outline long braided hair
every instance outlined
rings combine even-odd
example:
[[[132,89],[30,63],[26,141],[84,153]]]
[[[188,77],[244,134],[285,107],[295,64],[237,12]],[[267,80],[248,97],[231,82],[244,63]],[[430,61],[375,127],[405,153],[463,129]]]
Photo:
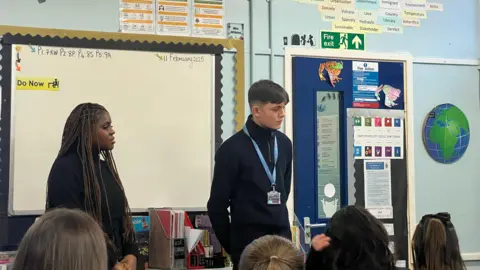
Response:
[[[94,103],[82,103],[75,107],[67,119],[63,132],[61,146],[57,157],[61,157],[72,151],[76,151],[81,160],[83,171],[84,192],[85,196],[84,201],[84,205],[87,212],[100,224],[102,224],[102,215],[101,194],[99,180],[95,172],[94,145],[98,122],[103,113],[109,113],[102,105]],[[133,226],[131,218],[131,212],[117,169],[113,156],[110,150],[104,150],[97,146],[98,153],[102,156],[120,188],[125,198],[125,212],[124,223],[126,227],[124,234],[124,239],[128,239],[129,237],[133,237]]]

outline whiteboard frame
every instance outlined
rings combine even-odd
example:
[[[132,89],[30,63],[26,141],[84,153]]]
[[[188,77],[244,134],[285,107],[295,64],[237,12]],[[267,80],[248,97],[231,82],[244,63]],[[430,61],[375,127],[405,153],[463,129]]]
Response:
[[[215,120],[215,111],[217,102],[216,99],[216,88],[215,90],[216,85],[215,82],[216,82],[215,78],[216,72],[216,60],[217,60],[215,55],[211,55],[212,57],[212,78],[211,76],[212,81],[210,82],[212,82],[211,97],[212,102],[211,103],[211,118],[212,122],[211,129],[212,127],[211,134],[211,143],[210,141],[211,146],[210,173],[210,183],[213,183],[214,161],[216,149],[216,136],[215,131],[216,125]],[[220,99],[219,103],[221,107],[223,104]],[[206,210],[206,206],[202,208]],[[221,95],[220,98],[221,100]]]
[[[192,45],[192,51],[169,49],[162,50],[136,49],[121,49],[127,51],[135,51],[146,52],[153,51],[157,52],[195,54],[204,54],[210,56],[212,61],[211,68],[211,113],[211,128],[210,179],[210,184],[212,180],[214,165],[214,156],[216,148],[216,140],[218,139],[222,141],[221,116],[217,114],[217,109],[221,111],[223,104],[221,98],[222,94],[218,95],[220,100],[217,99],[217,83],[220,82],[220,93],[221,93],[221,74],[222,68],[221,61],[223,58],[223,47],[219,46],[221,49],[211,47],[209,48],[201,48],[203,46],[198,46],[201,50],[195,51],[197,45]],[[7,85],[10,89],[10,100],[9,105],[10,109],[9,156],[8,172],[9,177],[8,181],[9,185],[8,192],[8,216],[36,216],[41,215],[46,211],[42,210],[14,210],[13,206],[14,182],[15,125],[15,87],[12,87],[15,81],[15,72],[13,69],[15,63],[14,52],[15,45],[28,45],[21,41],[19,42],[13,42],[6,44],[10,46],[10,51],[6,52],[10,57],[9,66],[1,67],[5,70],[10,69],[10,81]],[[175,209],[181,209],[187,211],[198,212],[202,212],[206,211],[206,207],[192,207],[172,208]],[[42,44],[46,42],[40,42],[42,46],[59,47],[75,47],[75,46],[59,44]],[[147,212],[149,209],[137,208],[131,208],[132,213],[140,213]],[[99,46],[97,47],[107,50],[118,50],[113,48]],[[2,50],[5,50],[9,46],[4,46]],[[217,127],[220,127],[220,132],[217,132]],[[85,46],[77,46],[82,49]],[[37,45],[35,41],[31,43]],[[180,44],[175,44],[172,46],[177,46]],[[217,65],[217,60],[221,64]],[[169,207],[167,204],[163,207]],[[91,47],[97,48],[96,45]],[[220,76],[218,79],[216,75]]]
[[[360,51],[336,50],[322,49],[286,47],[284,61],[284,86],[288,94],[292,97],[292,85],[293,81],[292,74],[293,70],[292,61],[294,57],[329,58],[370,61],[375,60],[381,61],[400,62],[404,62],[406,91],[405,108],[406,137],[407,165],[407,206],[408,250],[408,258],[410,263],[412,263],[412,257],[410,245],[416,225],[415,194],[415,173],[414,150],[414,124],[413,87],[413,58],[411,54],[407,53],[376,53]],[[293,141],[293,107],[288,105],[285,120],[285,134]],[[289,208],[292,211],[291,215],[295,215],[294,210],[293,200],[291,198]],[[294,173],[292,170],[292,179],[294,179]],[[293,190],[294,181],[292,181],[292,191]]]
[[[13,56],[15,55],[14,52],[15,47],[12,43],[10,52],[12,62],[8,63],[11,70],[10,87],[10,135],[10,139],[9,143],[10,147],[9,158],[9,177],[8,181],[9,183],[8,206],[8,211],[9,215],[33,215],[42,214],[44,213],[34,213],[35,211],[25,211],[27,213],[23,213],[24,211],[14,211],[13,206],[13,198],[14,188],[13,186],[14,168],[15,139],[15,97],[16,93],[15,91],[15,87],[12,87],[15,80],[15,72],[13,72],[13,68],[15,59]]]

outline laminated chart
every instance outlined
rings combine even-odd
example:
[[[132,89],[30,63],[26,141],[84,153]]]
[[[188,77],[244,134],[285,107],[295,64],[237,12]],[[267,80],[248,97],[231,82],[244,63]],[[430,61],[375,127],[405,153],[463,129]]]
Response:
[[[404,123],[403,119],[391,117],[362,117],[353,117],[354,129],[354,155],[355,159],[403,159],[404,149]]]
[[[225,0],[120,0],[120,32],[153,34],[173,36],[189,36],[209,38],[225,38]]]
[[[129,33],[138,33],[155,34],[155,28],[154,24],[155,16],[154,12],[155,0],[120,0],[120,32]]]
[[[225,2],[222,0],[192,0],[194,13],[193,14],[193,30],[192,35],[199,37],[213,37],[224,38],[225,34],[225,22],[224,18],[225,14]]]
[[[164,1],[157,0],[156,4],[157,10],[157,28],[156,33],[160,35],[168,35],[187,36],[191,34],[191,8],[189,0],[171,0],[173,1],[163,0]]]

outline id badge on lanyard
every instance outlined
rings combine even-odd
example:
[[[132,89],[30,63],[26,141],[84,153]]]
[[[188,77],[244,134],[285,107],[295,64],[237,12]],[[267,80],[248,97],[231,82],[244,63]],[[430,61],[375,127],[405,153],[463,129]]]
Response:
[[[268,199],[267,204],[272,205],[280,205],[281,203],[281,193],[275,190],[275,185],[272,185],[272,191],[268,192],[267,197]]]
[[[281,205],[281,193],[275,190],[276,180],[276,167],[278,159],[278,145],[276,135],[274,138],[274,164],[273,175],[269,168],[260,150],[258,145],[250,135],[245,125],[243,130],[246,135],[250,138],[253,144],[259,158],[269,179],[271,183],[272,190],[267,193],[267,205]]]

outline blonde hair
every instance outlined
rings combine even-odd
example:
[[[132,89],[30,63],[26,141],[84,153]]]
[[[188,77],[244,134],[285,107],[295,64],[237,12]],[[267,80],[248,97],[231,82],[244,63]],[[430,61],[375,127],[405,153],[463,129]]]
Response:
[[[57,209],[48,212],[41,217],[31,226],[22,240],[14,263],[13,270],[105,270],[108,266],[107,250],[103,231],[93,218],[86,213],[79,210]]]
[[[239,270],[304,270],[304,255],[295,247],[293,243],[285,238],[271,235],[267,235],[255,240],[249,245],[246,248],[242,254],[239,265]]]
[[[454,230],[453,224],[451,224],[449,215],[443,220],[433,215],[425,215],[417,226],[412,239],[412,246],[414,258],[414,269],[419,270],[462,270],[466,268],[461,257],[458,239]],[[449,232],[447,226],[451,226],[452,231]]]

